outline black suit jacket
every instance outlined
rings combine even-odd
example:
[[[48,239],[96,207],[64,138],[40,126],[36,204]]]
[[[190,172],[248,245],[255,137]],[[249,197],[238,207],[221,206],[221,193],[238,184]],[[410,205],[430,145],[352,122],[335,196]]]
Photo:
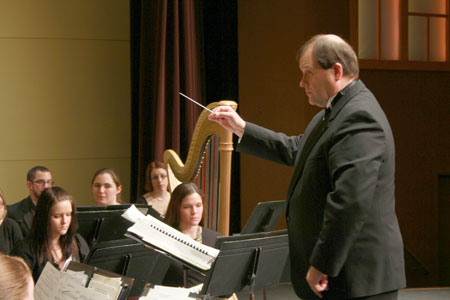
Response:
[[[236,150],[294,167],[294,173],[287,196],[288,205],[286,213],[290,247],[291,269],[291,279],[297,295],[305,299],[317,299],[305,280],[307,271],[311,265],[329,276],[329,291],[323,294],[341,299],[373,295],[402,288],[406,285],[403,254],[403,245],[395,210],[394,188],[395,156],[394,141],[389,122],[374,96],[359,79],[354,84],[349,85],[340,92],[338,101],[332,108],[328,123],[304,161],[299,161],[306,140],[314,127],[324,116],[324,110],[318,113],[311,121],[303,135],[289,137],[250,123],[246,125],[245,132]]]
[[[8,205],[7,209],[8,213],[8,216],[17,222],[22,232],[23,237],[25,238],[29,236],[31,231],[31,227],[34,216],[35,209],[35,205],[30,196],[12,205]]]
[[[12,219],[6,216],[0,226],[0,252],[8,255],[13,249],[16,242],[23,239],[22,233],[18,224]]]

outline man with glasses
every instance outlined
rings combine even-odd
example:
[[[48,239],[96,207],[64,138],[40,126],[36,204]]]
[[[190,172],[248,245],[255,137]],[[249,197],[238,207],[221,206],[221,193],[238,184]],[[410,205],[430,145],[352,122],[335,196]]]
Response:
[[[39,197],[43,191],[45,189],[52,186],[53,183],[51,174],[48,168],[41,166],[36,166],[29,170],[27,174],[27,180],[26,185],[30,192],[30,195],[26,198],[19,202],[8,206],[8,216],[16,221],[19,225],[23,234],[24,238],[29,235],[34,215],[34,211]]]

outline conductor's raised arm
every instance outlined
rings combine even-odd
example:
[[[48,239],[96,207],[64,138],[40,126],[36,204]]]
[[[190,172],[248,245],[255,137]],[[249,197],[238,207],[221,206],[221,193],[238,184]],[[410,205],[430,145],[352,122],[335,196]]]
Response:
[[[208,117],[209,120],[213,121],[218,123],[226,129],[240,137],[242,137],[245,129],[246,123],[230,106],[217,106],[214,110]]]

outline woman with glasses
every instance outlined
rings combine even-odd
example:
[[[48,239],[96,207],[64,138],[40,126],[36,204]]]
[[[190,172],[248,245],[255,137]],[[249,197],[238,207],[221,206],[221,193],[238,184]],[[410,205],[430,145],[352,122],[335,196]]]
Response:
[[[23,239],[22,233],[20,228],[16,221],[12,219],[7,217],[7,208],[5,198],[3,193],[0,189],[0,252],[5,254],[9,254],[12,250],[16,242]]]
[[[193,183],[182,183],[175,188],[172,194],[165,220],[165,223],[173,227],[194,240],[208,246],[214,246],[216,238],[221,234],[204,227],[204,203],[199,188]],[[184,281],[183,268],[180,262],[172,262],[163,281],[163,285],[168,286],[184,286]],[[186,271],[187,288],[203,283],[205,276],[194,270],[190,269]]]
[[[122,203],[120,193],[121,195],[122,187],[118,174],[112,169],[107,168],[103,168],[98,170],[94,175],[92,181],[92,192],[98,206],[118,205]]]
[[[139,203],[151,205],[153,209],[157,211],[160,215],[165,216],[169,204],[170,198],[170,194],[168,191],[168,176],[165,167],[164,163],[155,161],[150,163],[147,167],[146,172],[146,177],[145,190],[148,192],[138,199],[136,203]]]
[[[43,191],[38,200],[35,216],[32,223],[31,234],[28,238],[18,242],[15,246],[12,254],[23,258],[30,268],[35,282],[37,281],[46,263],[49,262],[53,264],[58,268],[62,268],[67,259],[83,262],[89,251],[89,248],[86,242],[80,235],[76,233],[77,227],[76,207],[73,197],[63,189],[59,187],[52,187]]]

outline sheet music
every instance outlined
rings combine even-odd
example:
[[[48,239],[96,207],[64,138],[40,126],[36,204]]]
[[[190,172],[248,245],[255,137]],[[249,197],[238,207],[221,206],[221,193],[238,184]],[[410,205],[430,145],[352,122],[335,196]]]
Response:
[[[131,205],[121,216],[133,223],[135,223],[139,220],[145,217],[145,215],[133,205]]]
[[[117,299],[120,294],[121,290],[121,285],[122,281],[121,278],[112,278],[100,275],[101,274],[94,274],[93,277],[90,282],[89,287],[91,289],[93,289],[104,294],[108,296],[108,299],[112,300]]]
[[[36,300],[41,300],[54,299],[54,286],[59,284],[60,277],[59,274],[60,273],[58,269],[48,262],[47,262],[35,286],[34,291],[34,296]]]
[[[132,219],[136,221],[134,225],[128,228],[128,232],[138,236],[145,242],[154,246],[204,271],[208,270],[219,253],[219,250],[202,244],[194,240],[168,225],[149,215],[143,216],[143,217],[136,214],[136,209],[133,204],[124,214],[126,218],[133,222]]]
[[[163,300],[161,299],[168,300],[189,300],[193,298],[189,298],[190,290],[191,289],[164,286],[156,285],[151,289],[150,289],[147,295],[139,298],[141,300]]]
[[[113,300],[117,299],[118,295],[117,289],[114,287],[117,285],[115,277],[113,280],[101,278],[96,274],[91,280],[88,288],[84,287],[88,276],[82,272],[61,272],[54,266],[50,263],[48,261],[36,284],[34,291],[35,300],[68,300],[72,299],[77,300]],[[114,285],[110,283],[114,281]]]

